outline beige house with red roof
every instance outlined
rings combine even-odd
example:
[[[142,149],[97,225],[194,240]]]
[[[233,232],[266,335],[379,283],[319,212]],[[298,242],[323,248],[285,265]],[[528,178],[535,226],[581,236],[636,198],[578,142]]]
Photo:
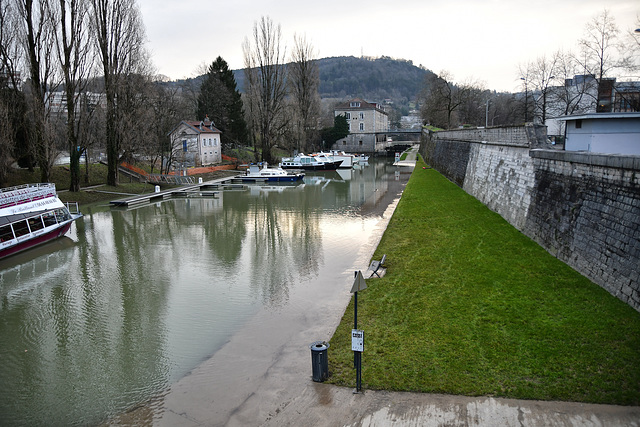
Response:
[[[181,121],[169,134],[175,160],[187,167],[193,166],[198,167],[221,163],[222,159],[221,131],[216,128],[213,122],[206,117],[203,121]]]
[[[349,127],[350,135],[343,139],[337,141],[331,148],[341,150],[348,152],[365,153],[372,153],[384,150],[389,128],[389,122],[388,115],[379,103],[370,103],[360,99],[356,98],[338,105],[334,108],[334,116],[342,115],[346,116]]]

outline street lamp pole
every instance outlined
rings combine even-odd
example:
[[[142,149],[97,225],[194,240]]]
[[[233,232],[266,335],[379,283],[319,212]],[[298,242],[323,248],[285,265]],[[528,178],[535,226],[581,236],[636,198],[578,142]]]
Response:
[[[528,87],[527,80],[523,77],[519,78],[524,81],[525,89],[525,124],[528,120]]]
[[[485,120],[485,128],[488,128],[488,114],[490,99],[487,99],[486,103]]]
[[[543,92],[543,96],[542,117],[542,124],[545,125],[546,123],[546,99],[548,87],[550,81],[556,77],[551,75],[548,79]]]

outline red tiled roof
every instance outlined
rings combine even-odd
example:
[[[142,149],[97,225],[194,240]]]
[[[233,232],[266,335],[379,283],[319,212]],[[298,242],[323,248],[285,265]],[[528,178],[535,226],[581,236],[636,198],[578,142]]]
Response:
[[[386,113],[378,104],[374,103],[370,103],[358,98],[357,98],[347,101],[336,106],[334,110],[365,110],[374,109],[386,114]],[[354,107],[350,105],[355,102],[360,102],[360,107]]]
[[[220,133],[222,132],[213,126],[211,126],[211,122],[193,121],[184,121],[184,123],[194,128],[200,132],[203,133]],[[202,123],[202,128],[200,128],[200,127]]]

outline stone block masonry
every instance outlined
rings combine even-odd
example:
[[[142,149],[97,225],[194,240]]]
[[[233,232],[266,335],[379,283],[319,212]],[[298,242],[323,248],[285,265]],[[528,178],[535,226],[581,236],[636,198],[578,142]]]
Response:
[[[503,217],[515,227],[534,240],[555,256],[640,312],[640,156],[624,156],[562,151],[546,144],[546,138],[541,129],[531,126],[434,132],[424,133],[420,153],[430,165]]]

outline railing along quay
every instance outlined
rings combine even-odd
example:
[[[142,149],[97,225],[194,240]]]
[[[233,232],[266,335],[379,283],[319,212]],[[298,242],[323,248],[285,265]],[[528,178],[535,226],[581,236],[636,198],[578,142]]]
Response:
[[[197,184],[189,185],[160,191],[158,186],[156,186],[156,192],[137,195],[116,200],[110,201],[111,205],[117,207],[128,207],[137,206],[158,201],[167,200],[172,198],[195,197],[217,197],[220,191],[237,190],[244,190],[246,186],[233,183],[233,178],[226,178],[216,181],[200,182]]]

